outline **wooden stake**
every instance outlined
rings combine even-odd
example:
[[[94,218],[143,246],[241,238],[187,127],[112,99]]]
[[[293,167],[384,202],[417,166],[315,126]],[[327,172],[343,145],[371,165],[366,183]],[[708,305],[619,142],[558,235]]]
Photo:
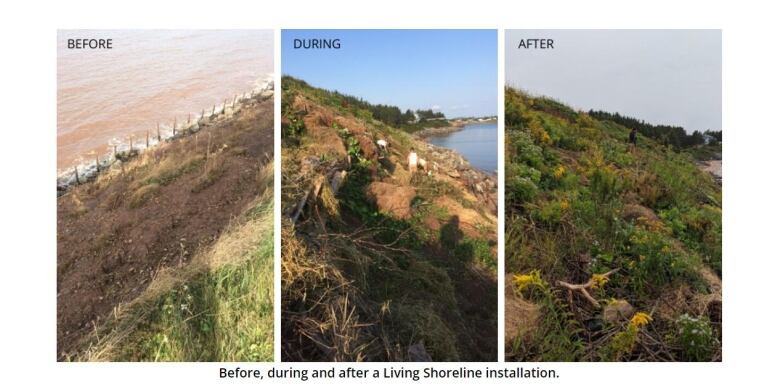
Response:
[[[147,130],[146,135],[146,147],[148,150],[149,146],[149,130]]]
[[[191,113],[188,113],[187,125],[190,125],[191,121]]]
[[[214,116],[216,111],[216,105],[215,104],[213,105],[212,114],[210,115]]]
[[[202,110],[199,121],[202,121],[204,119],[205,115],[205,109],[202,109]]]
[[[80,184],[79,176],[77,166],[74,166],[74,170],[76,182],[78,184]]]
[[[157,139],[159,143],[161,141],[160,126],[159,121],[157,124]]]
[[[176,132],[176,118],[174,118],[173,129],[173,135],[175,138]]]
[[[100,167],[99,158],[97,154],[95,157],[96,164],[96,168],[97,172],[100,172]]]
[[[206,159],[208,161],[210,155],[211,137],[212,137],[210,131],[209,134],[207,146]]]

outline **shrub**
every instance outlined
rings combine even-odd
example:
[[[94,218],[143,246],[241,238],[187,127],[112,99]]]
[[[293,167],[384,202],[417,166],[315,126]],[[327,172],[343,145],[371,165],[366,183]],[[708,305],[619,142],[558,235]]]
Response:
[[[508,164],[506,172],[506,199],[508,203],[522,205],[535,199],[538,191],[538,184],[541,178],[541,174],[537,169],[520,164]]]
[[[507,148],[508,154],[511,162],[515,162],[524,163],[532,167],[539,169],[544,165],[544,157],[542,152],[542,148],[535,144],[532,138],[527,132],[521,131],[509,131],[508,135]]]
[[[652,321],[652,317],[646,313],[642,312],[637,312],[632,317],[624,330],[615,334],[612,338],[600,351],[601,359],[607,361],[620,361],[626,356],[632,353],[638,340],[638,334],[643,327],[647,325]]]
[[[682,354],[685,360],[692,361],[711,361],[715,350],[718,344],[718,341],[713,334],[713,331],[709,321],[706,317],[692,317],[686,313],[680,316],[676,321],[677,333],[673,336],[676,343],[681,349]]]
[[[532,217],[541,223],[549,226],[553,226],[559,223],[564,214],[570,209],[570,202],[566,199],[562,199],[560,200],[552,200],[545,202],[532,212]]]
[[[615,169],[610,166],[596,167],[589,173],[590,181],[590,188],[595,200],[602,204],[607,203],[618,198],[621,192],[622,186],[622,182]]]
[[[674,244],[672,240],[660,232],[649,230],[643,227],[636,227],[629,239],[630,251],[635,260],[628,262],[630,274],[629,279],[631,286],[639,295],[656,292],[666,285],[675,280],[685,280],[697,282],[698,278],[695,271],[695,259],[687,252]]]

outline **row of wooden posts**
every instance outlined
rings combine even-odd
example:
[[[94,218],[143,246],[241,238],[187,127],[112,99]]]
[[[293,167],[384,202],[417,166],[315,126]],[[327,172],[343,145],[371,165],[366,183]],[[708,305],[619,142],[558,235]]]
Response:
[[[78,166],[74,166],[74,172],[76,184],[80,184],[79,172],[78,171]],[[161,139],[160,125],[158,121],[156,129],[157,141],[160,143]],[[149,148],[150,131],[147,129],[146,136],[146,140],[145,144],[147,149]],[[95,159],[97,172],[100,172],[100,165],[99,156],[96,154]],[[176,135],[176,131],[177,119],[175,116],[172,129],[174,138]],[[235,94],[230,106],[233,110],[239,96]],[[130,135],[130,152],[133,152],[133,135]],[[210,135],[206,158],[208,159],[210,151],[211,137]],[[117,146],[113,145],[113,155],[116,160],[117,154]],[[222,113],[224,113],[227,106],[227,98],[223,102]],[[211,116],[216,115],[216,105],[213,104]],[[204,119],[205,109],[202,109],[200,120]],[[191,114],[188,114],[187,124],[189,125],[191,121]],[[255,91],[253,90],[250,95],[251,97],[255,97]],[[197,134],[196,136],[196,148],[197,146]]]

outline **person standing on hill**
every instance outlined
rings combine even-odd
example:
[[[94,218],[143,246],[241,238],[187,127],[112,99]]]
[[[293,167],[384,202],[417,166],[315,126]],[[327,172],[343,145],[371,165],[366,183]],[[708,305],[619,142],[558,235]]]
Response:
[[[637,132],[636,128],[633,128],[630,133],[629,136],[629,143],[631,144],[631,148],[634,149],[636,148],[637,142]]]
[[[418,156],[414,149],[412,147],[408,156],[408,161],[409,171],[414,174],[417,170],[418,160]]]

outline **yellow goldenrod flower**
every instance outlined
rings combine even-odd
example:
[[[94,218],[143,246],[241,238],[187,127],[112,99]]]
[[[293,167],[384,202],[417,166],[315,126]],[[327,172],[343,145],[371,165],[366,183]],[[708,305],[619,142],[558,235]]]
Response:
[[[564,166],[560,165],[554,170],[553,175],[556,179],[559,179],[565,174],[566,170]]]
[[[652,321],[652,317],[648,314],[643,312],[637,312],[631,319],[629,323],[629,325],[630,325],[636,328],[640,328],[648,324]]]
[[[592,288],[600,288],[604,286],[609,280],[608,277],[602,274],[593,274],[591,278],[592,284]]]
[[[545,282],[541,279],[539,270],[535,270],[527,274],[514,275],[513,280],[516,290],[520,291],[527,287],[531,285],[536,285],[543,286]]]
[[[560,206],[562,210],[566,210],[570,208],[570,204],[567,199],[563,199],[560,204]]]

